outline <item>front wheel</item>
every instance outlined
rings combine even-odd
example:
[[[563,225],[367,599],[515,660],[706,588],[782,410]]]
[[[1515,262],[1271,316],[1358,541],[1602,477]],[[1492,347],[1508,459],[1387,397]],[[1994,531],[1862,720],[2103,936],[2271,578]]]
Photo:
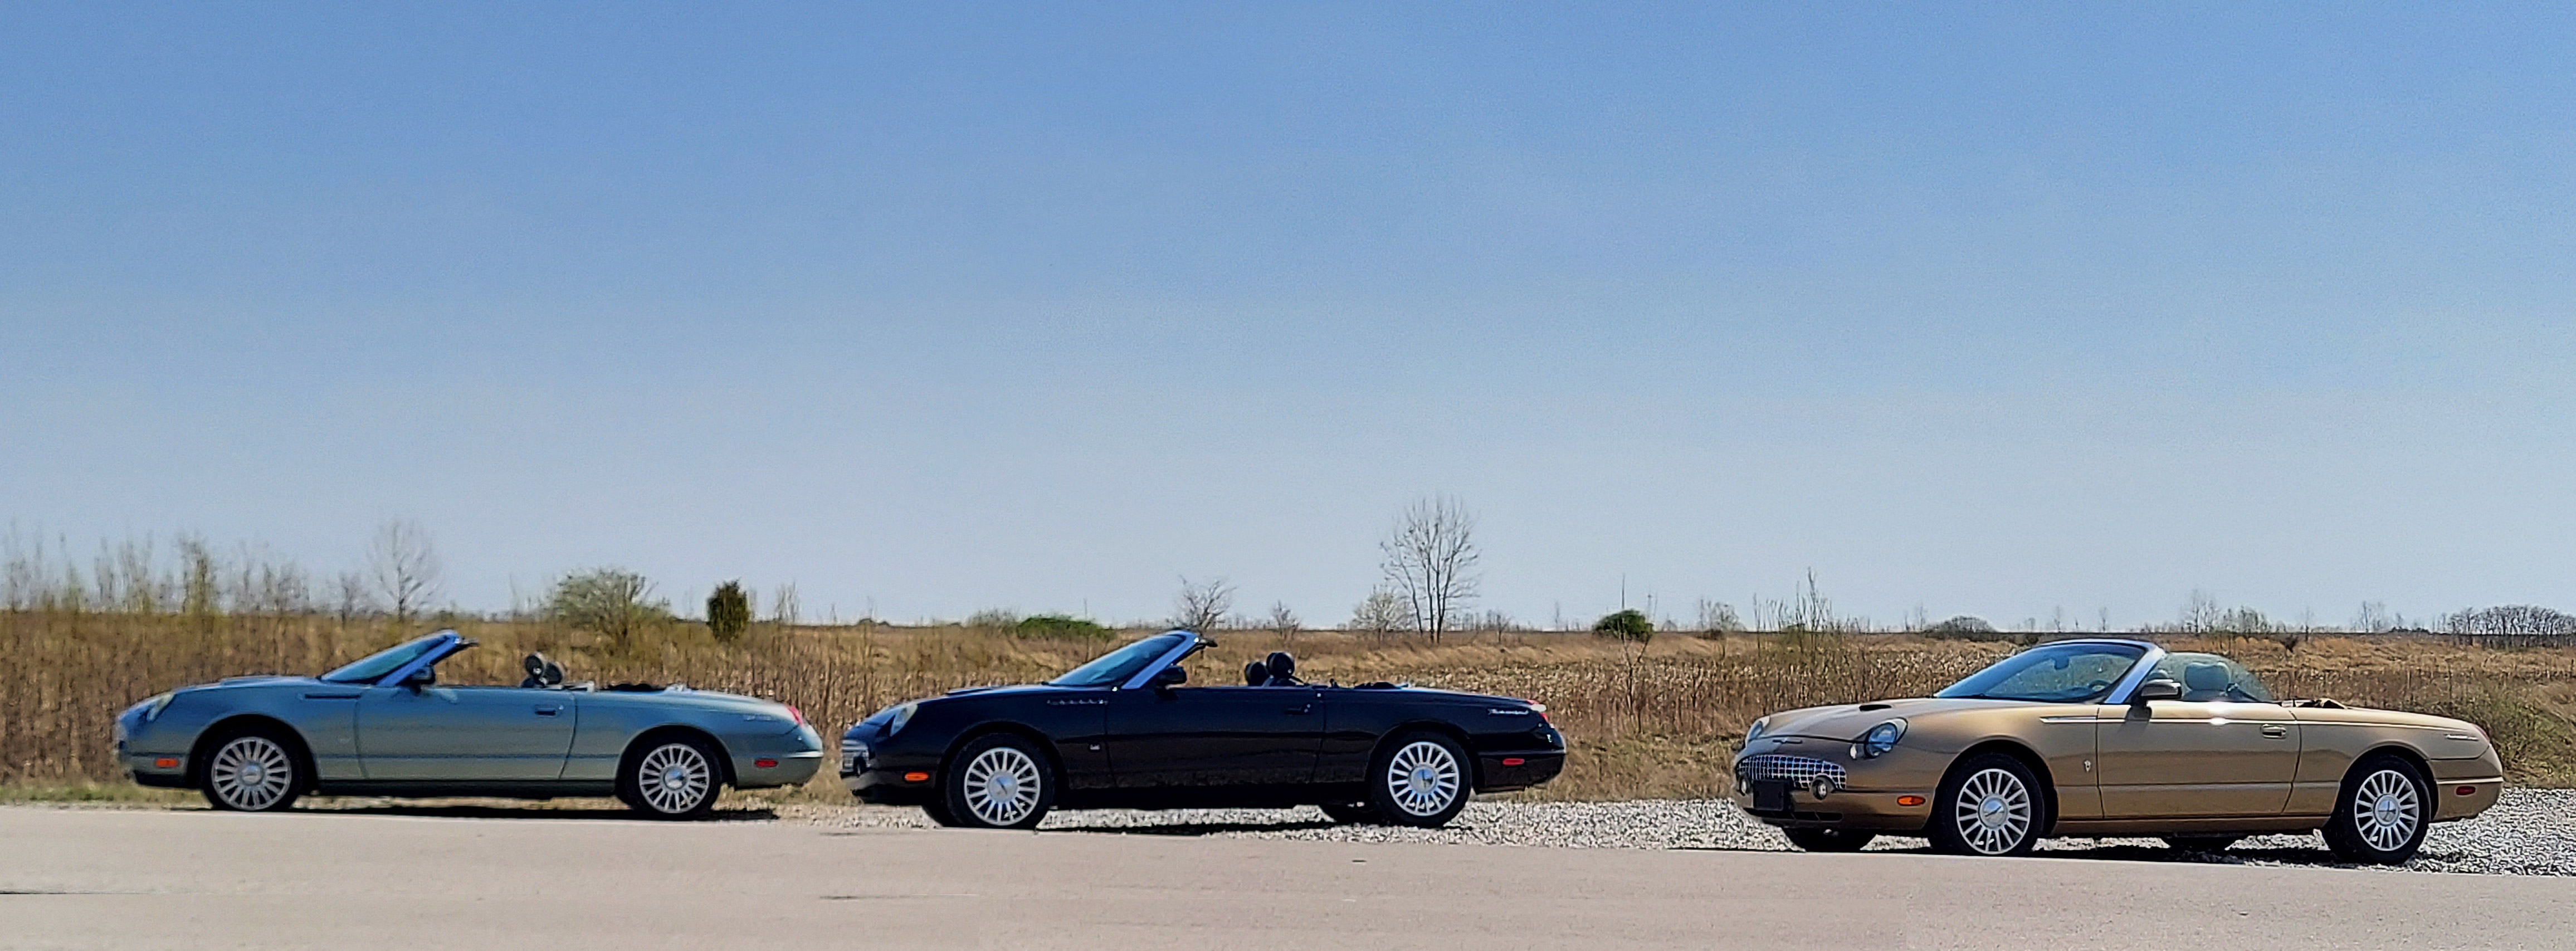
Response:
[[[946,811],[959,825],[968,827],[1027,829],[1034,828],[1051,808],[1056,793],[1044,753],[1026,740],[1010,734],[992,734],[969,743],[949,760],[942,782]]]
[[[698,819],[710,814],[720,792],[721,782],[717,754],[702,741],[692,738],[673,738],[654,742],[629,759],[618,779],[618,797],[636,811],[655,819]]]
[[[2345,861],[2368,864],[2400,864],[2415,856],[2429,829],[2430,785],[2410,763],[2393,756],[2381,755],[2368,758],[2355,766],[2341,787],[2336,809],[2323,832],[2330,850]]]
[[[2033,850],[2042,831],[2043,803],[2039,787],[2029,768],[2016,758],[1998,753],[1982,754],[1955,766],[1939,788],[1927,834],[1935,851],[1959,855],[1992,856],[2026,855]]]
[[[206,799],[217,809],[252,812],[285,810],[296,800],[303,790],[304,777],[298,773],[298,760],[286,741],[268,730],[252,729],[225,739],[215,745],[206,765],[202,790]]]
[[[1827,853],[1858,851],[1875,839],[1875,833],[1829,828],[1793,828],[1782,830],[1790,842],[1805,851]]]
[[[1448,737],[1434,733],[1414,733],[1394,738],[1375,758],[1368,789],[1370,809],[1390,824],[1430,828],[1442,827],[1462,811],[1472,791],[1463,749]]]

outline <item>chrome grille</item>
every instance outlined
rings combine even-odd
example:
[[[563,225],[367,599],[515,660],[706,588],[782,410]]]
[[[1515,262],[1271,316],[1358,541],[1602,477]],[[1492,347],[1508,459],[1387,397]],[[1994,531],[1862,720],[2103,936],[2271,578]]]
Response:
[[[1847,773],[1843,766],[1825,760],[1809,757],[1771,754],[1764,754],[1745,758],[1736,765],[1737,773],[1748,781],[1785,780],[1797,786],[1806,786],[1819,776],[1828,777],[1837,788],[1847,784]]]
[[[871,751],[865,743],[854,739],[844,738],[840,743],[841,761],[840,773],[844,775],[855,774],[868,758]]]

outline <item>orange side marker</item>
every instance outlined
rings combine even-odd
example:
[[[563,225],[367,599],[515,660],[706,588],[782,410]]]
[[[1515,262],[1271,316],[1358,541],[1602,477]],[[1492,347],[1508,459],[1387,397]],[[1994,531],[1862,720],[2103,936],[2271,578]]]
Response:
[[[906,782],[927,782],[930,778],[930,774],[926,772],[910,772],[903,775]]]
[[[1925,802],[1924,797],[1911,795],[1904,795],[1897,798],[1897,804],[1904,807],[1922,806]]]

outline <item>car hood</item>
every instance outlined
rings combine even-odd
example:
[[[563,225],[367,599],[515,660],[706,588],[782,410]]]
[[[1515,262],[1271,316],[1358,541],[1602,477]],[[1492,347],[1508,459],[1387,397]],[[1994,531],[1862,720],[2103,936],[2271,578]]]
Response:
[[[1979,699],[1909,698],[1796,709],[1771,714],[1764,736],[1797,736],[1847,741],[1855,739],[1877,724],[1893,718],[1917,718],[1958,711],[2025,705],[2020,701]]]
[[[250,675],[225,678],[213,683],[191,685],[175,688],[174,692],[194,692],[244,689],[283,686],[324,686],[355,689],[364,685],[327,683],[311,676],[280,675]]]

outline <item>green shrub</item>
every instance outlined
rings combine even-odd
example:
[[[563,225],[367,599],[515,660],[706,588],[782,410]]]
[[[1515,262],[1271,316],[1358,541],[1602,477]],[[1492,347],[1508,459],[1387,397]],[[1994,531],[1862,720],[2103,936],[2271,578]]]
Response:
[[[715,589],[706,600],[706,615],[711,633],[717,640],[728,642],[739,639],[748,629],[752,615],[749,596],[738,581],[726,581]]]
[[[1654,624],[1643,612],[1633,609],[1623,609],[1601,618],[1593,627],[1594,634],[1605,639],[1631,641],[1642,643],[1650,642],[1654,633]]]
[[[1117,631],[1093,621],[1060,614],[1040,614],[1021,619],[1011,629],[1014,635],[1022,638],[1068,640],[1103,641],[1115,639]]]

